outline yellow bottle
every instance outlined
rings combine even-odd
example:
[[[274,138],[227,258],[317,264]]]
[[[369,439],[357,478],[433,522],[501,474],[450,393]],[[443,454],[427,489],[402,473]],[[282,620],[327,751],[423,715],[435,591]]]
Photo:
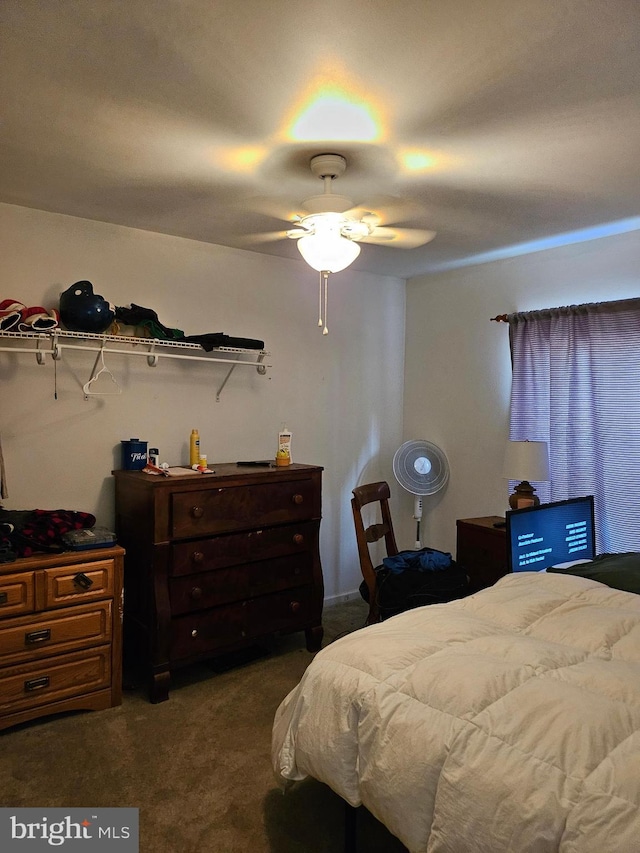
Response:
[[[199,448],[200,444],[200,439],[198,429],[192,429],[190,439],[190,459],[189,466],[197,465],[199,462],[200,452]]]

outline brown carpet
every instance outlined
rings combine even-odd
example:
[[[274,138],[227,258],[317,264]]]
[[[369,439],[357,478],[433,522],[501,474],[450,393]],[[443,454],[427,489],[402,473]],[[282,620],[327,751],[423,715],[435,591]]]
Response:
[[[139,685],[126,690],[122,706],[104,711],[67,714],[26,723],[0,734],[0,805],[7,807],[136,807],[140,809],[140,853],[331,853],[343,851],[344,802],[327,787],[313,780],[302,781],[284,795],[273,778],[270,761],[271,726],[277,705],[297,683],[313,656],[305,650],[303,634],[274,639],[265,655],[227,670],[200,664],[175,673],[169,701],[152,706]],[[406,848],[364,809],[358,811],[358,853],[402,853]],[[368,609],[363,601],[354,600],[324,610],[325,645],[343,633],[362,627]]]

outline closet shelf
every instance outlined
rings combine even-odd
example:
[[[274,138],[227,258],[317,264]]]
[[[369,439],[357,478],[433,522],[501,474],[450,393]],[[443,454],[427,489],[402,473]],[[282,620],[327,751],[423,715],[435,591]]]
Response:
[[[97,353],[98,357],[89,381],[95,378],[98,363],[105,353],[129,356],[145,356],[149,366],[155,367],[161,358],[179,359],[231,365],[216,393],[217,400],[236,366],[254,367],[263,376],[270,365],[264,361],[271,355],[268,351],[233,347],[218,347],[207,353],[196,343],[129,336],[76,332],[56,329],[45,332],[24,332],[0,331],[0,343],[3,339],[12,342],[9,346],[0,345],[0,352],[25,353],[35,354],[38,364],[44,364],[48,355],[55,361],[61,358],[64,350],[82,350]]]

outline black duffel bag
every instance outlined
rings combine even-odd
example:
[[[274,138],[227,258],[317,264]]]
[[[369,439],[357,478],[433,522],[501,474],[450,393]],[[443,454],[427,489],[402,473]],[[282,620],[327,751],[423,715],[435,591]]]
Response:
[[[394,557],[386,558],[381,566],[376,567],[378,605],[381,619],[385,619],[416,607],[437,603],[444,603],[464,597],[469,593],[469,580],[465,571],[455,563],[450,554],[429,548],[424,548],[417,551],[403,551]],[[364,582],[360,588],[361,595],[368,601],[368,590]]]

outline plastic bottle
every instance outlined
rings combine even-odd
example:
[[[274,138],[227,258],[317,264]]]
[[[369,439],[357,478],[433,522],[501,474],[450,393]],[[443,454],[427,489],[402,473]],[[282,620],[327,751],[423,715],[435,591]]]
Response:
[[[199,431],[196,429],[192,429],[190,439],[190,460],[189,462],[190,466],[196,465],[199,463],[200,451],[199,449],[200,443]]]
[[[285,425],[284,429],[278,434],[278,450],[276,456],[276,466],[285,466],[291,464],[291,433]]]

